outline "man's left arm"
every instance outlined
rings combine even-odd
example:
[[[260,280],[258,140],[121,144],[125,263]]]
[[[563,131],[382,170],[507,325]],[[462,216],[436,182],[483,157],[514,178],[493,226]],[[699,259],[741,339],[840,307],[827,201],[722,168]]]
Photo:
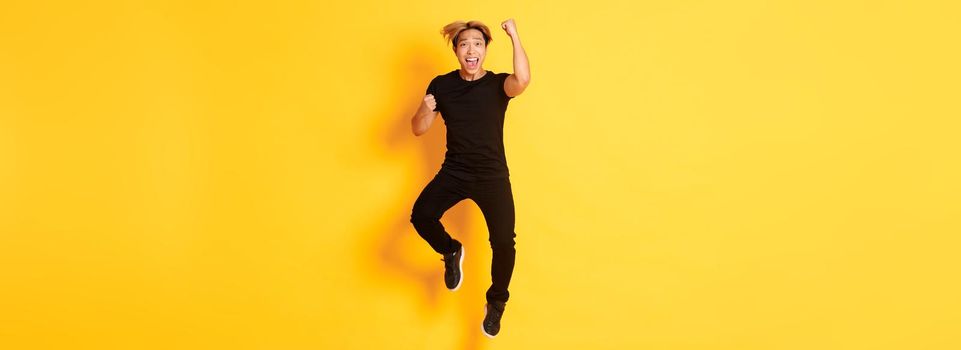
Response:
[[[501,23],[501,27],[507,32],[512,41],[513,51],[513,59],[514,73],[507,78],[504,83],[504,91],[508,96],[513,97],[521,94],[526,88],[530,81],[530,69],[527,56],[517,32],[516,26],[513,19],[508,19]]]

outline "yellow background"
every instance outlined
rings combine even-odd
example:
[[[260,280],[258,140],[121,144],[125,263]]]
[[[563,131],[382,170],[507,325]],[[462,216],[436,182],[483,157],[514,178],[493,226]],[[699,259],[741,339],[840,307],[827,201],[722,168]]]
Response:
[[[961,244],[959,8],[955,1],[775,1],[393,2],[355,0],[342,2],[128,1],[7,1],[0,11],[0,349],[552,349],[961,349]],[[441,262],[407,222],[413,200],[441,164],[444,144],[442,124],[418,139],[409,132],[409,120],[431,78],[457,68],[455,58],[436,31],[454,19],[481,19],[494,29],[485,69],[511,72],[510,41],[497,24],[513,16],[532,64],[533,83],[508,109],[505,137],[517,209],[517,262],[502,334],[492,342],[479,335],[490,257],[483,217],[472,201],[461,202],[443,220],[468,247],[464,287],[453,295],[443,288]]]

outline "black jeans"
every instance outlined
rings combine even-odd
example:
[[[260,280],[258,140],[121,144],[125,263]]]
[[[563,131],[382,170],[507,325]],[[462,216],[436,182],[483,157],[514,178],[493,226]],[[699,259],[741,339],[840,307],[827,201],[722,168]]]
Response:
[[[513,197],[509,178],[487,179],[466,179],[453,176],[442,169],[424,189],[416,201],[412,210],[411,221],[417,232],[439,254],[449,254],[459,249],[461,244],[448,234],[439,220],[445,212],[461,200],[472,199],[482,211],[488,227],[490,244],[493,252],[491,270],[492,284],[485,295],[489,302],[506,302],[509,297],[508,288],[512,274],[515,260],[515,215]]]

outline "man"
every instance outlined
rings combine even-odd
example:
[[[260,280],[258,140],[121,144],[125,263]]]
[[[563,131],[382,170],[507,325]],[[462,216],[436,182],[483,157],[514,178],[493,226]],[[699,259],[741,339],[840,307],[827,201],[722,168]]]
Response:
[[[515,216],[513,198],[503,143],[503,128],[506,109],[509,101],[523,92],[530,82],[530,68],[513,20],[509,19],[500,24],[512,41],[514,74],[495,73],[482,69],[491,35],[489,28],[479,21],[456,21],[445,26],[441,32],[451,44],[460,65],[459,69],[432,79],[422,103],[412,119],[412,132],[418,136],[426,133],[436,117],[441,115],[447,127],[447,151],[440,171],[424,189],[414,204],[411,221],[418,233],[438,253],[442,254],[445,265],[445,283],[451,291],[458,290],[462,281],[462,265],[465,251],[463,245],[448,234],[439,220],[446,211],[463,199],[471,198],[481,210],[487,223],[493,255],[491,270],[492,284],[486,294],[485,318],[482,323],[482,332],[491,339],[499,333],[501,320],[509,295],[508,288],[515,260],[514,233]]]

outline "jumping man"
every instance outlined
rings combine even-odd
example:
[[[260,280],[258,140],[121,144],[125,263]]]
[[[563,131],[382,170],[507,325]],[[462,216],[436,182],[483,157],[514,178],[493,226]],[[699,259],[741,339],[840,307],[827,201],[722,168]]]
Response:
[[[515,261],[515,211],[503,139],[505,114],[509,101],[524,92],[530,81],[530,67],[513,19],[509,19],[500,24],[512,41],[514,74],[496,73],[482,69],[491,37],[490,29],[479,21],[457,21],[444,26],[441,32],[452,46],[460,67],[452,72],[435,77],[430,83],[419,109],[412,119],[412,132],[418,136],[425,134],[439,114],[447,126],[447,149],[441,169],[425,188],[417,199],[412,210],[411,221],[417,232],[437,253],[442,254],[445,265],[445,285],[452,291],[458,290],[462,281],[462,264],[465,251],[463,245],[447,233],[440,220],[444,213],[461,200],[472,199],[482,211],[487,224],[492,252],[491,278],[492,284],[486,294],[485,318],[482,323],[482,332],[491,339],[499,333],[501,320],[509,294],[508,289]]]

